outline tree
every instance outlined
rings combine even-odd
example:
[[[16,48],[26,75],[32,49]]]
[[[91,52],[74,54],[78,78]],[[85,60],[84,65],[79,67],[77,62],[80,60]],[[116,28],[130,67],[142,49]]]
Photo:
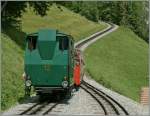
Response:
[[[23,12],[25,12],[25,9],[27,6],[28,3],[30,7],[33,7],[36,14],[42,16],[46,15],[46,11],[48,10],[49,5],[51,5],[51,2],[33,1],[35,2],[27,1],[29,2],[25,1],[6,1],[8,2],[2,1],[1,7],[3,8],[1,12],[2,14],[2,18],[6,18],[4,19],[11,18],[16,18],[21,17]]]
[[[148,25],[148,12],[149,10],[148,1],[117,1],[113,2],[109,1],[92,1],[94,2],[86,1],[75,1],[70,2],[66,2],[61,5],[63,5],[67,7],[77,13],[79,13],[84,16],[90,20],[97,22],[98,20],[102,20],[107,22],[111,22],[119,25],[123,25],[128,27],[133,30],[136,34],[143,38],[144,40],[148,42],[148,34],[149,30]],[[59,4],[61,4],[60,2]]]

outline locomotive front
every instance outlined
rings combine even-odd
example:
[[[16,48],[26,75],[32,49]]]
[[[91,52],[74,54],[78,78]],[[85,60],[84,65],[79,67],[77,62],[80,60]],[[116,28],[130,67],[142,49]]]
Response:
[[[31,86],[33,86],[35,90],[38,94],[46,93],[50,93],[54,91],[61,90],[68,90],[71,85],[73,81],[73,68],[72,68],[74,64],[73,61],[73,41],[71,36],[58,32],[60,31],[47,29],[45,30],[41,30],[37,33],[29,34],[26,39],[25,61],[25,76],[24,74],[25,82],[25,92],[28,96],[30,94]]]

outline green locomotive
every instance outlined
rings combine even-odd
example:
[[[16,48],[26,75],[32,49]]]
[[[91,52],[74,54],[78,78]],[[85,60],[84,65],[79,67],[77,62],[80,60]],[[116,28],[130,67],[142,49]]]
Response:
[[[73,86],[73,78],[74,58],[74,41],[72,37],[72,36],[63,33],[57,30],[49,29],[41,29],[36,33],[28,34],[26,38],[25,60],[25,66],[24,70],[25,70],[24,76],[25,80],[25,93],[26,95],[30,95],[31,86],[33,86],[37,94],[50,93],[55,91],[62,90],[69,91],[71,86]]]

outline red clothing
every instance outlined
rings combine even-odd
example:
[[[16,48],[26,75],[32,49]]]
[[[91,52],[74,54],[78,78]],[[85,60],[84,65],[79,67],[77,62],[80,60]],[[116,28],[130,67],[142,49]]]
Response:
[[[74,82],[76,85],[80,85],[80,65],[76,65],[74,69]]]

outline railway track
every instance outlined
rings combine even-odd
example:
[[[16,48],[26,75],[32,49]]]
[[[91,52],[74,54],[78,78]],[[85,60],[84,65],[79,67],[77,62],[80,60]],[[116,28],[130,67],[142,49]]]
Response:
[[[128,115],[130,114],[125,110],[126,109],[122,106],[116,101],[112,98],[96,88],[89,84],[84,81],[83,81],[81,85],[81,89],[82,89],[91,95],[92,98],[98,103],[100,107],[103,111],[103,114],[106,115],[114,114],[121,115],[119,114]],[[54,103],[50,101],[46,101],[48,102],[39,102],[34,104],[30,107],[20,113],[20,115],[46,115],[50,113],[60,102],[56,102]],[[76,45],[75,47],[80,49],[82,46],[99,36],[109,31],[114,28],[114,25],[110,23],[109,22],[110,27],[103,31],[98,33],[83,41]]]
[[[81,49],[79,48],[81,47],[85,44],[89,42],[99,36],[109,31],[115,27],[115,25],[111,23],[107,23],[111,26],[105,30],[101,32],[97,33],[89,38],[81,42],[74,47]]]
[[[81,85],[80,87],[92,96],[99,104],[101,108],[102,108],[105,115],[114,114],[120,115],[121,114],[125,115],[129,115],[129,114],[124,107],[111,97],[106,94],[103,92],[99,90],[93,86],[87,83],[83,80]],[[104,31],[100,32],[89,38],[84,41],[83,41],[75,46],[75,47],[80,49],[83,45],[89,42],[99,36],[109,31],[115,27],[115,25],[111,23],[109,23],[110,27]]]
[[[111,114],[116,115],[129,115],[129,114],[124,107],[111,97],[106,94],[100,90],[89,84],[83,80],[81,86],[81,88],[91,95],[99,104],[101,108],[102,108],[105,115],[113,115]]]
[[[59,102],[54,103],[49,101],[44,101],[46,102],[40,102],[42,103],[39,102],[34,104],[25,110],[20,113],[19,115],[37,115],[35,114],[42,115],[46,115],[50,112],[51,112],[52,109],[56,107]]]

